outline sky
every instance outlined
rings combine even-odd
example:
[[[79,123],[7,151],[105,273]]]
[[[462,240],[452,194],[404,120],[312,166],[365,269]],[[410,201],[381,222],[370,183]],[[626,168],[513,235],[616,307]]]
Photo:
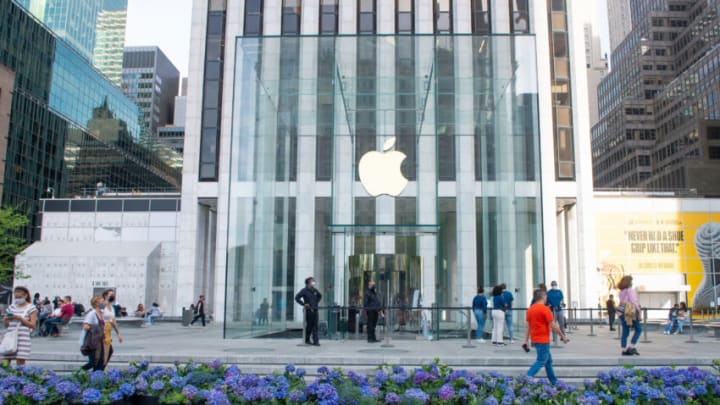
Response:
[[[159,46],[181,73],[181,77],[186,77],[188,71],[192,0],[129,0],[125,46]]]
[[[128,17],[126,33],[126,46],[143,46],[158,45],[178,69],[182,77],[186,77],[188,69],[192,0],[128,0]],[[586,9],[588,13],[596,13],[600,18],[601,31],[600,36],[603,53],[609,53],[609,42],[607,28],[606,0],[588,0]]]

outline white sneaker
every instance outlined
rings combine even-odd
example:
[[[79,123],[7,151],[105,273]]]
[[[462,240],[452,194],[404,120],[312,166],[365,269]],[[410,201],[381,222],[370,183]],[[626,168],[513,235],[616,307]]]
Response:
[[[509,341],[509,344],[511,344],[515,343],[515,340],[511,338]]]
[[[479,343],[485,343],[485,340],[481,338],[482,339],[480,339],[475,340]]]

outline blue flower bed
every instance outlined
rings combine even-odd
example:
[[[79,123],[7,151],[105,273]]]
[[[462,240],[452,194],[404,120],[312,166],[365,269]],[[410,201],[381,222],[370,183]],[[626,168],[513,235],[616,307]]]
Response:
[[[238,367],[217,362],[178,364],[174,367],[150,367],[148,363],[131,364],[124,370],[112,369],[105,372],[80,372],[61,376],[51,371],[33,367],[0,367],[0,404],[121,404],[157,402],[169,404],[375,404],[569,404],[573,403],[602,404],[720,404],[720,379],[712,373],[695,368],[675,369],[667,367],[654,369],[619,368],[600,373],[595,381],[587,381],[581,389],[560,382],[553,386],[545,379],[510,377],[497,373],[477,373],[464,370],[454,370],[437,362],[415,369],[383,365],[369,376],[322,367],[317,370],[319,376],[309,381],[304,369],[288,365],[281,371],[265,376],[242,373]]]

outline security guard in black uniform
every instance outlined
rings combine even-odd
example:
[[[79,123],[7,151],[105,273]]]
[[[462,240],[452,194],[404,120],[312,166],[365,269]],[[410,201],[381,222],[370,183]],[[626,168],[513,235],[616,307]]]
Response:
[[[322,298],[322,294],[316,289],[316,280],[312,277],[308,277],[305,281],[305,287],[295,296],[295,300],[297,303],[305,308],[306,325],[305,334],[305,344],[311,344],[310,338],[312,335],[312,345],[320,347],[318,335],[318,305]]]
[[[371,280],[368,284],[368,288],[365,292],[363,306],[366,312],[368,325],[367,326],[367,338],[369,343],[375,343],[380,341],[376,337],[375,332],[379,314],[382,308],[382,305],[377,295],[375,282]]]

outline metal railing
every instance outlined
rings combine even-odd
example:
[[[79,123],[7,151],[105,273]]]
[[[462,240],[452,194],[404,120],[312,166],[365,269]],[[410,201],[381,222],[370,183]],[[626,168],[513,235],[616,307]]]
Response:
[[[422,335],[426,340],[457,339],[463,340],[463,348],[473,348],[473,334],[476,330],[472,307],[446,307],[433,304],[429,306],[408,307],[404,306],[388,306],[381,309],[384,314],[384,322],[379,322],[376,328],[382,330],[382,347],[393,347],[392,340],[400,338],[400,333],[410,333],[414,335]],[[322,324],[323,339],[345,340],[352,335],[357,339],[368,331],[362,332],[363,326],[367,327],[367,320],[363,321],[363,313],[368,309],[360,306],[317,306],[314,310],[318,311],[318,322]],[[567,334],[578,333],[580,325],[589,327],[589,337],[599,336],[595,329],[601,326],[609,327],[606,308],[589,308],[566,308],[553,314],[556,319],[562,319],[562,315],[568,314],[561,326]],[[521,316],[528,308],[519,307],[504,310],[514,312],[513,332],[525,332],[525,316]],[[643,337],[642,343],[652,343],[648,338],[648,311],[668,311],[668,308],[642,308],[642,315],[639,319],[642,323]],[[696,343],[693,310],[689,307],[686,317],[689,338],[685,343]],[[487,324],[492,322],[492,308],[487,308],[485,326],[480,336],[490,329]],[[306,309],[303,307],[303,319],[302,346],[309,337],[305,335],[306,325]],[[668,318],[657,317],[650,321],[662,329]],[[621,313],[617,313],[614,325],[618,331],[616,339],[620,339],[621,334],[620,319]],[[553,336],[553,344],[557,347],[562,347],[558,344],[557,336]]]

